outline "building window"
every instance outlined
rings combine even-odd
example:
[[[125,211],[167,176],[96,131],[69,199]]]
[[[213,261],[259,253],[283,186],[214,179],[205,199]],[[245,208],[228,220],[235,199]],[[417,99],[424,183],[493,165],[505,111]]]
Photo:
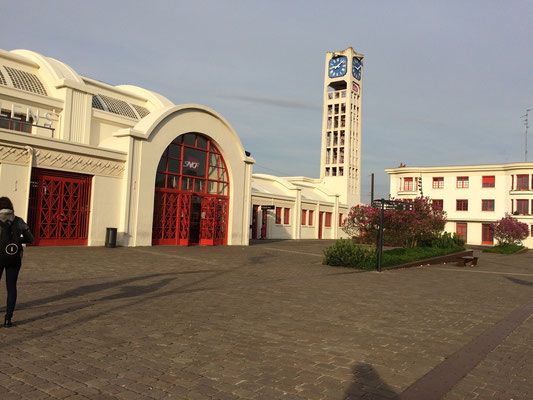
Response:
[[[494,242],[493,229],[491,225],[492,224],[482,224],[482,244],[492,245]]]
[[[530,234],[533,238],[533,225],[531,225],[530,229],[531,227],[530,232]]]
[[[435,189],[440,189],[444,188],[444,177],[433,177],[432,188]]]
[[[302,210],[301,221],[301,225],[304,225],[305,226],[307,222],[307,210]]]
[[[457,178],[457,182],[456,187],[459,188],[468,188],[469,186],[469,177],[467,176],[460,176],[458,177]]]
[[[413,178],[411,177],[407,178],[404,178],[403,181],[403,191],[413,191],[414,189],[413,182]]]
[[[277,224],[281,224],[281,216],[282,208],[280,207],[276,207],[275,212],[275,223]]]
[[[520,215],[525,215],[529,214],[529,200],[516,200],[516,212]]]
[[[289,223],[290,225],[290,208],[284,208],[284,224],[288,225]]]
[[[521,175],[517,175],[516,191],[517,190],[529,190],[529,175],[523,174]]]
[[[460,222],[456,223],[456,235],[466,243],[467,241],[467,223],[458,223]]]
[[[343,215],[341,212],[339,215],[339,227],[342,227],[343,225]]]
[[[459,211],[468,211],[468,200],[464,199],[459,199],[461,200],[456,200],[456,210]]]
[[[443,211],[443,200],[441,199],[433,199],[432,202],[432,206],[433,210],[442,211]]]
[[[330,212],[326,212],[325,215],[325,227],[331,227],[332,213]]]
[[[12,118],[11,110],[0,110],[0,128],[21,132],[27,133],[31,133],[32,130],[33,118],[30,117],[28,121],[26,121],[26,115],[22,114],[14,114]]]
[[[482,187],[485,188],[494,188],[495,186],[495,176],[483,176],[482,179]]]
[[[309,226],[313,226],[314,222],[314,210],[309,210],[308,214],[309,214],[308,224]]]
[[[483,199],[482,202],[482,211],[494,211],[495,207],[495,200],[493,199]]]

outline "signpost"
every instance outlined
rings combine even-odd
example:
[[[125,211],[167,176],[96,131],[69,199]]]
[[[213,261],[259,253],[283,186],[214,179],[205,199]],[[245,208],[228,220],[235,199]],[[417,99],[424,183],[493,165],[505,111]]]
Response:
[[[373,200],[372,204],[373,208],[380,207],[380,218],[376,252],[376,270],[381,273],[381,269],[383,250],[383,239],[384,211],[385,209],[408,210],[412,210],[414,205],[410,202],[384,199]]]

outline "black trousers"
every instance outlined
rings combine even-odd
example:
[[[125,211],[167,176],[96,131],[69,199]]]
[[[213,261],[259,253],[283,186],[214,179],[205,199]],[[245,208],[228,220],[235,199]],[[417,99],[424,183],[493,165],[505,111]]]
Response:
[[[19,264],[18,266],[8,267],[0,266],[0,280],[5,268],[6,274],[7,303],[6,306],[6,317],[11,318],[15,309],[17,297],[17,282],[21,265]]]

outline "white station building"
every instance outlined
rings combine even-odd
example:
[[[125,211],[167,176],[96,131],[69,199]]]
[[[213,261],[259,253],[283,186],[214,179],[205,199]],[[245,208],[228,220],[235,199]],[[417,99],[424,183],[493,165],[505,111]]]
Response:
[[[407,199],[417,197],[422,194],[430,198],[434,207],[444,210],[447,214],[446,231],[459,234],[468,244],[479,245],[495,245],[490,225],[510,213],[520,221],[527,224],[529,228],[529,236],[522,244],[533,249],[533,162],[502,164],[431,167],[402,167],[387,169],[390,179],[390,194],[395,199]]]
[[[342,236],[339,224],[351,205],[359,203],[361,130],[361,74],[363,56],[349,48],[326,56],[324,95],[324,120],[322,134],[321,178],[316,179],[304,177],[278,177],[252,173],[254,160],[244,149],[237,133],[223,116],[206,106],[195,104],[176,105],[160,94],[132,85],[113,86],[80,75],[63,62],[28,50],[0,51],[0,196],[11,197],[17,214],[28,220],[36,238],[35,245],[103,245],[108,226],[118,229],[118,244],[125,246],[170,245],[247,245],[250,239],[336,238]]]

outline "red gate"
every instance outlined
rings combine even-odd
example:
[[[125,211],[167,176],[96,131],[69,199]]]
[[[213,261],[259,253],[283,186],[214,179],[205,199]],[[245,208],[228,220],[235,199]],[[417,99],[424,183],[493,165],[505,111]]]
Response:
[[[32,173],[28,219],[29,225],[35,236],[34,245],[87,245],[88,234],[90,193],[92,176],[39,169],[34,169]]]
[[[225,244],[227,240],[227,233],[229,198],[229,179],[227,169],[223,157],[214,143],[207,137],[197,133],[187,133],[176,138],[164,151],[157,168],[155,183],[154,211],[152,244],[181,245],[185,246],[190,244],[211,245]]]

